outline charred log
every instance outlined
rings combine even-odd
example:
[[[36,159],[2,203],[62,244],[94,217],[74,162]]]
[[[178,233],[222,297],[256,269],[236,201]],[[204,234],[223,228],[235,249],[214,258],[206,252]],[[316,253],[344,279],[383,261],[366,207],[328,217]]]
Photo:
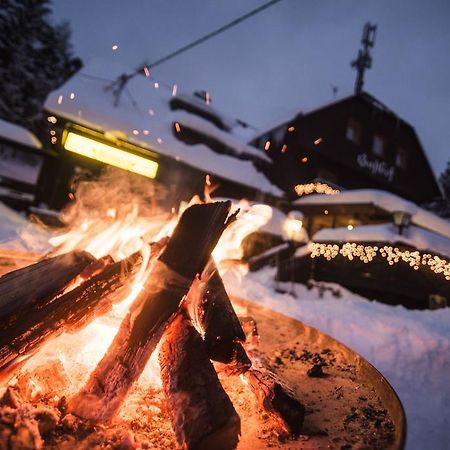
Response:
[[[45,299],[53,297],[62,292],[68,283],[85,269],[90,264],[96,259],[87,252],[79,251],[74,251],[65,254],[42,260],[29,266],[14,271],[6,274],[0,278],[0,319],[5,317],[30,305]]]
[[[305,408],[302,403],[298,400],[292,390],[283,384],[272,372],[263,369],[259,370],[251,369],[243,374],[262,408],[287,432],[294,435],[298,435],[301,431],[305,414]]]
[[[7,378],[34,353],[49,339],[57,336],[64,331],[72,331],[85,325],[95,317],[106,312],[110,309],[112,302],[111,296],[129,280],[129,275],[140,259],[139,255],[135,254],[124,260],[107,266],[101,272],[93,276],[79,286],[66,293],[56,297],[51,296],[29,306],[14,314],[10,315],[3,320],[0,325],[0,380]]]
[[[240,431],[240,420],[228,396],[225,392],[210,361],[203,341],[198,333],[185,316],[179,315],[171,323],[164,333],[159,353],[159,359],[161,370],[161,377],[165,394],[168,401],[172,424],[180,447],[188,449],[218,449],[227,450],[234,449],[238,442]]]
[[[70,409],[77,414],[95,421],[111,419],[118,409],[131,386],[141,374],[162,333],[170,318],[178,309],[181,301],[187,293],[195,276],[203,271],[213,249],[229,221],[230,202],[220,202],[192,206],[185,211],[161,255],[154,265],[141,291],[121,325],[118,332],[109,349],[92,374],[83,390],[69,402]]]
[[[232,305],[214,261],[211,259],[202,274],[200,279],[195,280],[189,292],[187,307],[190,315],[197,327],[201,330],[210,359],[224,363],[229,363],[237,357],[243,357],[241,364],[247,363],[250,367],[250,362],[238,348],[238,342],[245,342],[245,336],[239,320]]]

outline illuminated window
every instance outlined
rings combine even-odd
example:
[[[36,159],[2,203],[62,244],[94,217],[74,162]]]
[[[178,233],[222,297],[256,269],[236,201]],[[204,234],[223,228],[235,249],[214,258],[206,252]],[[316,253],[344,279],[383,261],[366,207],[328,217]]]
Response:
[[[408,156],[406,150],[402,147],[398,147],[395,162],[396,166],[402,169],[407,169],[408,163]]]
[[[376,156],[380,157],[384,157],[385,151],[385,146],[384,139],[379,135],[375,134],[373,138],[372,149],[372,153]]]
[[[361,126],[359,122],[353,119],[350,119],[347,126],[346,134],[346,138],[351,141],[355,143],[359,144],[361,139]]]

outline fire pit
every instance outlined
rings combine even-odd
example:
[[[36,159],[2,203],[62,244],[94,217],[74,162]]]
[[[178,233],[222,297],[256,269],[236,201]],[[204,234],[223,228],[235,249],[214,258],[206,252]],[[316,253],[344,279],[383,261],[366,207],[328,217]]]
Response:
[[[223,231],[236,217],[229,214],[229,202],[192,205],[181,217],[170,238],[164,238],[115,262],[109,257],[96,258],[85,252],[77,251],[51,257],[0,278],[2,328],[0,347],[1,378],[9,384],[0,402],[0,444],[13,448],[74,448],[176,448],[252,448],[270,447],[307,448],[350,448],[354,444],[374,448],[402,448],[405,428],[401,404],[390,387],[374,368],[352,352],[316,330],[278,314],[235,300],[237,316],[210,255]]]

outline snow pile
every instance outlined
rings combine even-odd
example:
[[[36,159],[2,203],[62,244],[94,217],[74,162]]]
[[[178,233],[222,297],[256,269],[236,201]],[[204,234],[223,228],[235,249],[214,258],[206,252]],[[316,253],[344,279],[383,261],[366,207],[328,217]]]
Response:
[[[252,162],[216,153],[204,144],[188,145],[182,142],[173,135],[173,125],[181,115],[186,119],[193,115],[185,112],[171,110],[169,102],[172,97],[172,89],[152,79],[138,75],[131,79],[122,93],[118,106],[114,106],[114,98],[110,88],[114,80],[126,71],[123,67],[99,60],[84,68],[48,97],[45,107],[49,112],[93,129],[109,133],[124,133],[127,141],[169,157],[203,171],[276,196],[283,196],[282,191],[270,183],[268,179],[256,169]],[[248,145],[236,145],[237,139],[230,135],[227,139],[227,144],[233,144],[237,153],[244,151],[248,152]],[[211,130],[208,122],[196,117],[196,126],[208,134]],[[223,138],[224,134],[217,128],[215,138]],[[259,157],[264,158],[258,151]]]
[[[26,146],[38,149],[42,149],[42,144],[31,132],[24,128],[7,121],[0,119],[0,137],[4,138],[11,141],[26,145]]]
[[[420,250],[425,250],[445,256],[450,257],[450,239],[424,229],[411,225],[403,230],[401,235],[398,234],[398,228],[392,224],[381,224],[377,225],[366,225],[356,226],[350,231],[346,227],[336,228],[324,228],[315,233],[312,239],[315,242],[360,242],[383,243],[397,244],[402,243]]]
[[[412,223],[446,237],[450,239],[450,222],[447,221],[407,200],[388,192],[379,190],[369,189],[362,189],[360,190],[354,190],[342,191],[338,194],[334,195],[324,195],[318,194],[306,196],[295,201],[294,204],[299,206],[314,205],[324,205],[353,204],[357,205],[366,204],[371,204],[390,213],[401,211],[410,214]]]
[[[48,240],[50,236],[47,232],[37,226],[32,224],[25,218],[16,212],[0,202],[0,248],[17,251],[32,252],[42,253],[48,251],[50,247]]]
[[[433,311],[408,310],[401,306],[394,307],[376,302],[371,302],[334,284],[342,293],[341,298],[336,298],[326,291],[321,299],[317,288],[309,290],[303,285],[296,285],[297,299],[285,294],[275,293],[274,269],[264,269],[259,272],[243,276],[234,269],[224,274],[224,282],[229,293],[265,306],[302,321],[321,330],[342,342],[359,353],[380,370],[387,378],[399,395],[405,408],[408,422],[407,450],[438,449],[448,448],[450,423],[449,411],[450,403],[450,384],[448,379],[450,372],[450,308]]]

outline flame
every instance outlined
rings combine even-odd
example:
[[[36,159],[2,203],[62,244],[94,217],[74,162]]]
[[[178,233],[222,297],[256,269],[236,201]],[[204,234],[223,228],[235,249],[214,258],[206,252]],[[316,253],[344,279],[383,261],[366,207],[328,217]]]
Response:
[[[255,204],[251,205],[247,200],[241,200],[237,205],[233,205],[231,213],[240,210],[237,220],[226,229],[213,252],[213,256],[216,262],[220,262],[229,259],[241,259],[243,255],[241,245],[246,236],[256,231],[269,222],[272,217],[273,212],[270,206],[262,204]]]
[[[55,247],[54,253],[59,254],[76,250],[85,250],[100,260],[98,266],[86,274],[82,274],[71,284],[70,289],[84,281],[97,270],[101,270],[101,264],[121,260],[136,252],[141,252],[142,262],[126,289],[122,300],[112,306],[111,310],[82,328],[74,331],[68,330],[42,347],[21,369],[21,374],[29,374],[28,378],[29,388],[33,395],[45,394],[46,389],[41,378],[37,375],[42,368],[48,371],[62,371],[58,375],[58,380],[63,380],[58,387],[58,396],[75,394],[85,383],[109,347],[131,305],[142,289],[151,267],[151,247],[146,243],[157,241],[166,236],[171,235],[177,223],[177,216],[147,215],[140,213],[139,201],[119,207],[94,208],[88,213],[82,210],[83,219],[75,217],[72,228],[65,232],[50,239],[50,243]],[[237,220],[227,228],[213,253],[217,263],[242,258],[241,244],[244,238],[267,223],[272,218],[272,208],[262,204],[251,204],[243,199],[232,207],[232,212],[240,210]],[[156,350],[138,382],[138,387],[145,389],[151,386],[160,387],[161,382]],[[195,196],[190,203],[184,202],[177,214],[182,214],[182,209],[201,200]],[[213,186],[209,177],[206,181],[209,189]]]

